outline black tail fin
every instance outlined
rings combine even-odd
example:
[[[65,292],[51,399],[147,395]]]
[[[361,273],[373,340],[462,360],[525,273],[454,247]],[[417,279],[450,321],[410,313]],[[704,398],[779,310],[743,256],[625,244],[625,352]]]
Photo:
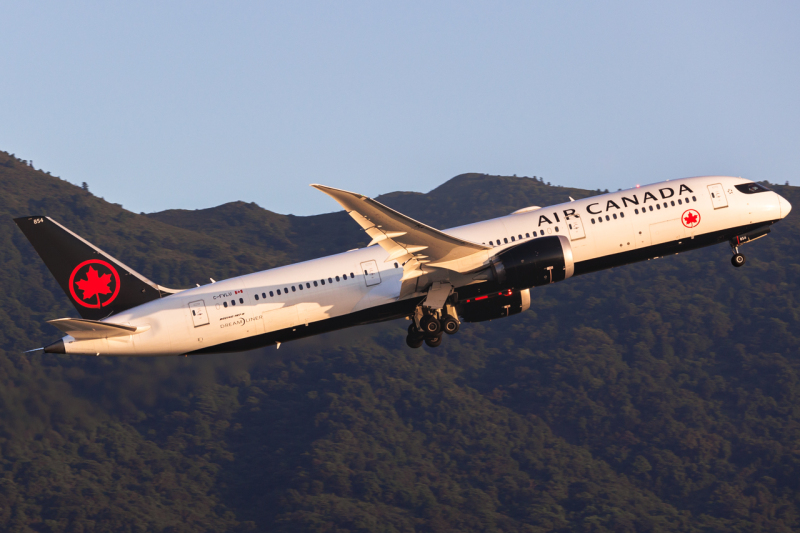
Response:
[[[97,320],[176,292],[157,285],[48,217],[30,216],[14,219],[16,223],[28,239],[83,318]]]

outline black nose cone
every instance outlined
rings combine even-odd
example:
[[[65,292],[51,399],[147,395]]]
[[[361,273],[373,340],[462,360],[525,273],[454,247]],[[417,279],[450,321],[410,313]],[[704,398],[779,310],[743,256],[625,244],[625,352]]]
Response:
[[[59,340],[44,348],[44,353],[66,354],[65,347],[63,340]]]

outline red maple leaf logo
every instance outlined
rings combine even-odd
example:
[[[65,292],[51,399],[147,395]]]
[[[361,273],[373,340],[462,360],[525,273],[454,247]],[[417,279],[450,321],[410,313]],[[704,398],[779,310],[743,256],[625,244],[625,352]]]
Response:
[[[89,267],[85,280],[78,280],[76,283],[80,291],[83,291],[83,300],[87,300],[93,296],[98,295],[98,304],[99,302],[99,295],[104,295],[109,294],[113,291],[108,287],[111,281],[111,276],[108,272],[100,276],[94,268]]]
[[[687,225],[691,225],[696,223],[698,218],[695,214],[690,212],[687,215],[684,219]]]

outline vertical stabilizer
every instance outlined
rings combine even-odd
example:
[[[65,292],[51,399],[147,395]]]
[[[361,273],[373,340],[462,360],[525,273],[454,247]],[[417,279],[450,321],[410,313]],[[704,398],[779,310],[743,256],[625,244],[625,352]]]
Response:
[[[99,320],[120,312],[176,292],[159,286],[48,217],[38,216],[28,216],[15,219],[16,223],[31,243],[77,310],[84,319]]]

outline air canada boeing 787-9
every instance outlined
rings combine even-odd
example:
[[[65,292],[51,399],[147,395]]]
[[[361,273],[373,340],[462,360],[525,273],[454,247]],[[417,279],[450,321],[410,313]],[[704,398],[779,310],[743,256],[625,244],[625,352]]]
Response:
[[[792,207],[785,199],[760,184],[740,178],[713,176],[674,180],[540,208],[531,206],[506,216],[441,231],[414,220],[362,195],[319,185],[312,185],[335,199],[372,239],[368,247],[183,290],[168,289],[152,282],[46,216],[26,216],[15,220],[83,318],[64,318],[48,321],[67,335],[43,349],[48,353],[70,354],[152,356],[234,352],[253,349],[352,326],[408,317],[411,321],[406,343],[413,348],[440,345],[443,333],[455,334],[463,321],[484,321],[512,315],[530,308],[530,289],[587,273],[724,242],[731,243],[733,266],[740,267],[746,262],[738,247],[770,233],[770,226],[788,215]]]

